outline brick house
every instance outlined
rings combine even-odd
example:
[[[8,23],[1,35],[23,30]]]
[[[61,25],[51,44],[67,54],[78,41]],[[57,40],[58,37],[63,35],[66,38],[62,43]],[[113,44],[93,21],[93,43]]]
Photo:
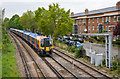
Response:
[[[78,26],[78,33],[84,33],[85,31],[85,29],[87,29],[87,33],[94,33],[98,31],[98,30],[97,28],[99,24],[102,24],[103,25],[103,29],[109,32],[112,32],[118,21],[120,21],[120,1],[116,3],[116,6],[106,8],[95,10],[90,11],[87,9],[86,8],[85,12],[77,13],[75,14],[72,12],[70,17],[74,19],[74,24],[77,24]]]

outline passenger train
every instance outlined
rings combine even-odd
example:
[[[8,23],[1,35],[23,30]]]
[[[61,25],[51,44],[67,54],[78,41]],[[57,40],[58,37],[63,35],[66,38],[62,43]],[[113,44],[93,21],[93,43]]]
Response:
[[[25,31],[12,28],[10,28],[10,31],[17,35],[23,39],[34,48],[35,48],[35,49],[39,55],[43,56],[50,55],[52,54],[53,50],[53,40],[52,39],[42,35],[38,35],[38,34]]]

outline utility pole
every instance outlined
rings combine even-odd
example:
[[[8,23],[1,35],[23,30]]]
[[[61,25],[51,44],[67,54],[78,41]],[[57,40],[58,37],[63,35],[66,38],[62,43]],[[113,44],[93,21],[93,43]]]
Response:
[[[5,9],[0,8],[0,78],[2,78],[2,61],[1,63],[2,59],[2,26],[4,17]]]

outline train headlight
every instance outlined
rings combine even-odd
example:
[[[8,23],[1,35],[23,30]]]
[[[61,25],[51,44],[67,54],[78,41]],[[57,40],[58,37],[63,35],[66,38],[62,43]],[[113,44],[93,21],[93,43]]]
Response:
[[[44,49],[43,47],[42,49]]]

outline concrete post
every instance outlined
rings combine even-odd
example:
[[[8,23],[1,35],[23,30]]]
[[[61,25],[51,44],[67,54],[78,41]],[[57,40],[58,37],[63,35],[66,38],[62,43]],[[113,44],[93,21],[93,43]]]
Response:
[[[106,44],[105,48],[106,46],[105,50],[106,49],[105,51],[106,55],[106,67],[108,67],[108,62],[109,64],[108,59],[108,47],[107,49],[108,45],[108,36],[105,37],[106,42],[105,46]]]
[[[111,67],[112,55],[112,35],[109,35],[109,69]]]

